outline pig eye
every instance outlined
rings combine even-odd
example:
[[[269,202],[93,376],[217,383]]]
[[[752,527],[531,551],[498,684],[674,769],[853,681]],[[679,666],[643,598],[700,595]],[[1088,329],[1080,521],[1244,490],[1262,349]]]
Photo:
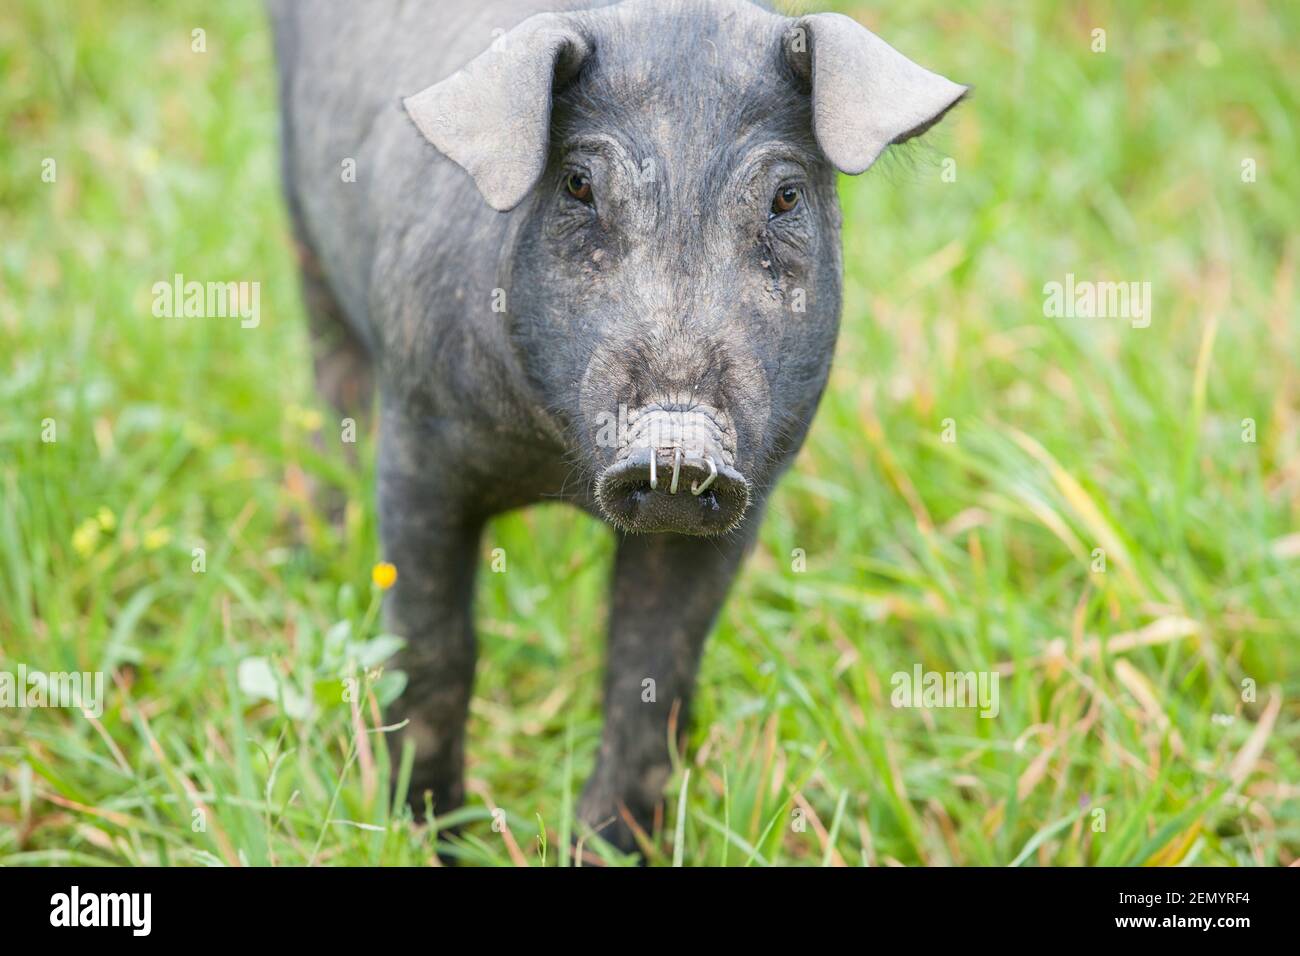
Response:
[[[801,198],[800,190],[795,186],[783,186],[776,192],[771,208],[771,213],[774,217],[791,212],[799,205]]]
[[[566,182],[566,189],[569,195],[581,202],[588,205],[592,205],[592,189],[590,180],[587,176],[575,172],[568,176]]]

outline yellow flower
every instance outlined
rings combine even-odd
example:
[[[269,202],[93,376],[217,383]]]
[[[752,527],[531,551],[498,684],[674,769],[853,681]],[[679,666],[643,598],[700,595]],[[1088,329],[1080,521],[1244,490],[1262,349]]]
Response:
[[[114,513],[106,507],[101,506],[97,513],[97,518],[99,526],[106,532],[112,532],[116,525],[116,519]]]
[[[387,590],[393,586],[397,578],[397,569],[392,563],[381,562],[374,565],[372,569],[372,582],[381,590]]]
[[[76,529],[72,538],[72,544],[75,551],[83,558],[87,558],[94,552],[100,538],[100,524],[94,519],[88,519]]]
[[[286,411],[287,417],[292,424],[304,431],[311,432],[318,430],[323,426],[323,417],[319,411],[292,404]]]
[[[143,540],[143,545],[147,551],[155,551],[165,546],[171,541],[172,535],[170,530],[165,528],[156,528],[145,533]]]

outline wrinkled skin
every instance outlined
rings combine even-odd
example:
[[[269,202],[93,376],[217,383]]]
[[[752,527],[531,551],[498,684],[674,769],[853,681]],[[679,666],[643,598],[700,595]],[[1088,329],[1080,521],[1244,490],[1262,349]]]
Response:
[[[803,438],[828,374],[839,315],[839,215],[833,172],[816,151],[807,103],[780,59],[780,22],[760,22],[767,39],[753,37],[753,22],[740,18],[708,34],[720,61],[746,64],[740,71],[700,71],[703,50],[696,17],[665,18],[652,44],[639,29],[601,39],[600,65],[557,99],[551,161],[522,229],[510,288],[517,308],[511,330],[526,372],[547,404],[564,424],[577,461],[592,480],[626,450],[597,445],[599,418],[660,403],[679,409],[702,406],[725,415],[735,454],[717,443],[700,440],[750,483],[756,508]],[[773,199],[782,185],[796,185],[801,197],[792,211],[773,216]],[[564,186],[573,172],[590,179],[593,203],[576,202]],[[693,84],[664,84],[663,76],[699,74]],[[769,62],[752,64],[754,48],[768,50]],[[804,312],[790,308],[797,288]]]
[[[770,490],[804,440],[828,376],[840,311],[840,222],[831,152],[841,168],[869,165],[881,147],[931,123],[960,96],[950,84],[916,107],[930,80],[919,75],[892,127],[856,132],[854,116],[838,123],[833,68],[877,52],[845,21],[822,24],[816,121],[812,59],[791,52],[789,20],[740,0],[639,0],[575,12],[530,33],[528,15],[565,4],[515,1],[423,5],[326,0],[304,7],[272,0],[282,91],[286,194],[297,234],[321,391],[343,414],[362,415],[372,378],[380,395],[379,510],[385,556],[400,572],[386,605],[389,626],[410,642],[400,662],[410,681],[391,718],[410,722],[394,742],[416,748],[410,801],[419,813],[428,790],[439,814],[462,803],[465,725],[477,654],[471,612],[481,530],[492,515],[537,501],[565,500],[612,524],[619,538],[610,605],[604,732],[578,812],[605,839],[627,851],[652,824],[670,770],[669,727],[683,734],[703,643],[754,535]],[[452,89],[463,66],[462,93],[433,93],[426,112],[397,96]],[[492,82],[507,77],[500,117],[493,113]],[[504,35],[504,67],[493,63],[493,31]],[[339,176],[345,159],[355,160],[356,182]],[[554,40],[554,62],[534,50]]]

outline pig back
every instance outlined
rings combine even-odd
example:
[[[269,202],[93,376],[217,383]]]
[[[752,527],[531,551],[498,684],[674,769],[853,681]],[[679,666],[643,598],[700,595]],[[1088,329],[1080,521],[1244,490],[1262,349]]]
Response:
[[[320,264],[354,332],[377,354],[414,333],[385,326],[416,322],[411,310],[428,311],[418,322],[454,322],[455,303],[490,292],[509,218],[488,208],[465,173],[423,141],[401,106],[401,99],[447,77],[483,51],[499,35],[535,13],[574,5],[546,0],[269,0],[279,75],[283,175],[287,201],[302,237]]]

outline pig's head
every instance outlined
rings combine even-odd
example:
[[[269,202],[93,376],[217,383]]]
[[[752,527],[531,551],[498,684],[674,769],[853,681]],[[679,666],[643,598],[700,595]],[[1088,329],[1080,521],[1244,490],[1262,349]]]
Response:
[[[852,20],[834,13],[786,19],[741,0],[630,0],[593,10],[536,15],[503,36],[464,70],[405,101],[424,137],[467,171],[490,206],[514,213],[507,296],[511,339],[534,386],[571,443],[570,453],[593,482],[600,508],[613,524],[628,531],[717,535],[737,527],[755,497],[763,496],[802,442],[827,379],[839,323],[841,267],[836,171],[860,174],[888,147],[923,132],[962,98],[966,89],[916,65]]]

